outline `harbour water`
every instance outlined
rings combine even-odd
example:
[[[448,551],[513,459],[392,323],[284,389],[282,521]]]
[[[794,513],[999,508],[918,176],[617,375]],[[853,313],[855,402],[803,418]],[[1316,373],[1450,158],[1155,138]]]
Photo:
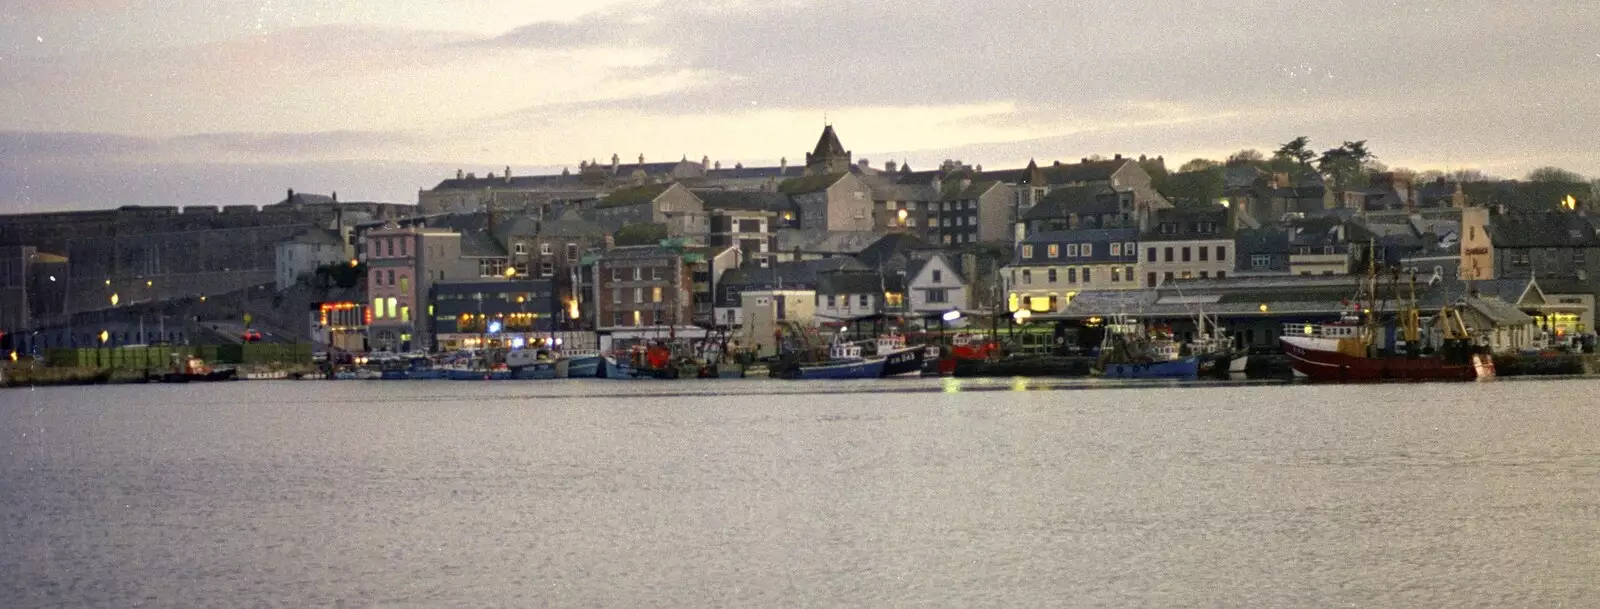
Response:
[[[0,391],[0,607],[640,607],[669,606],[1600,607],[1600,441],[1595,380],[1360,386],[1234,385],[1083,389],[1096,384],[1000,380],[920,379],[878,382],[259,382],[179,386],[111,386]]]

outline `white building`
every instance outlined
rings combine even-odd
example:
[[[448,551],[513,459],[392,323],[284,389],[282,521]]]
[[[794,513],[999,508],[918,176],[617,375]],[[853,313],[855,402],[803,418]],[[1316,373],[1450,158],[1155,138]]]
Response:
[[[1142,286],[1149,288],[1161,287],[1172,279],[1191,279],[1226,278],[1236,267],[1235,236],[1227,209],[1218,204],[1204,209],[1180,208],[1161,210],[1156,213],[1149,228],[1140,236],[1140,250],[1139,270],[1142,274]]]
[[[324,265],[346,263],[352,258],[349,246],[339,234],[327,229],[314,228],[278,243],[275,250],[275,271],[276,289],[281,292],[295,285],[301,276],[314,273],[317,268]]]
[[[970,304],[971,286],[942,253],[934,253],[927,256],[913,259],[908,266],[906,274],[910,310],[916,313],[938,313],[953,310],[967,310]]]

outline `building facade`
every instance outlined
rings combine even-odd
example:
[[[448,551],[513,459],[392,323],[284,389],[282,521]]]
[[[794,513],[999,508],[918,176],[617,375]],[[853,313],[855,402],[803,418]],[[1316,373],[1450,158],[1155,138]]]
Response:
[[[434,283],[430,292],[430,308],[432,312],[431,343],[443,350],[482,348],[517,348],[536,343],[539,339],[555,330],[560,312],[552,282],[547,279],[448,281]]]
[[[1036,233],[1017,245],[1014,260],[1002,273],[1008,283],[1008,309],[1014,311],[1025,309],[1035,312],[1059,312],[1079,291],[1098,290],[1135,290],[1144,287],[1137,273],[1139,257],[1137,228],[1113,228],[1109,229],[1084,229]]]
[[[1235,268],[1235,240],[1228,210],[1220,206],[1208,206],[1201,208],[1190,207],[1161,210],[1150,220],[1149,228],[1142,232],[1140,246],[1143,250],[1141,271],[1145,287],[1159,287],[1174,279],[1187,279],[1226,278]]]

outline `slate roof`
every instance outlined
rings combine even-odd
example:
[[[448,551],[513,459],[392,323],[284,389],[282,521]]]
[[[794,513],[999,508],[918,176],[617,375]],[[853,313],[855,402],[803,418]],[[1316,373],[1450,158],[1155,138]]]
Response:
[[[1132,262],[1138,260],[1137,248],[1118,248],[1130,250],[1114,256],[1110,254],[1110,245],[1134,242],[1138,241],[1139,232],[1137,228],[1112,228],[1108,229],[1081,229],[1041,232],[1031,235],[1018,246],[1013,261],[1014,265],[1058,265]],[[1069,256],[1065,246],[1074,244],[1094,244],[1088,256]],[[1048,255],[1048,247],[1052,244],[1062,245],[1058,250],[1058,256],[1053,258]],[[1032,246],[1032,257],[1024,257],[1022,244]]]
[[[936,247],[921,238],[908,232],[898,232],[883,235],[875,241],[858,252],[855,256],[856,260],[860,262],[868,268],[880,268],[898,254],[915,250],[923,250]]]
[[[592,236],[599,237],[608,233],[602,226],[584,219],[576,210],[568,209],[557,219],[544,223],[540,235],[561,236]]]
[[[781,229],[775,233],[777,240],[776,252],[790,252],[797,249],[802,252],[856,255],[883,237],[882,233],[867,231],[809,231],[794,229]]]
[[[1525,325],[1534,323],[1533,319],[1513,305],[1501,299],[1492,297],[1473,297],[1469,296],[1461,299],[1461,304],[1484,316],[1497,326]]]
[[[1291,249],[1288,232],[1270,226],[1258,229],[1241,229],[1235,233],[1235,268],[1239,271],[1269,271],[1287,272],[1289,268],[1288,259]],[[1271,264],[1266,269],[1256,269],[1250,256],[1264,254],[1271,255]]]
[[[780,212],[792,210],[794,206],[789,197],[781,193],[752,191],[738,191],[714,189],[694,189],[690,191],[701,199],[708,210],[730,210]]]
[[[1600,236],[1596,235],[1595,226],[1585,218],[1574,213],[1551,213],[1513,213],[1496,215],[1490,218],[1490,230],[1492,242],[1496,248],[1591,248],[1600,247]]]
[[[705,172],[705,176],[709,180],[754,179],[770,178],[783,179],[804,177],[804,167],[794,166],[773,166],[771,167],[741,167],[718,169],[712,169]]]
[[[466,230],[461,232],[461,256],[466,257],[477,257],[482,258],[503,257],[507,255],[506,249],[486,231],[480,230]]]
[[[310,193],[293,192],[292,196],[286,196],[286,199],[277,202],[276,205],[311,205],[328,204],[338,202],[335,198],[325,195]]]
[[[1154,210],[1148,229],[1140,238],[1144,241],[1164,241],[1210,239],[1232,239],[1234,234],[1227,209],[1219,205],[1206,205],[1206,206],[1166,208]],[[1210,222],[1215,229],[1211,232],[1200,232],[1200,223]],[[1163,224],[1175,224],[1175,232],[1169,234],[1163,231]]]
[[[977,181],[971,181],[964,188],[959,180],[943,184],[941,196],[943,200],[952,201],[977,199],[998,186],[1001,182],[995,180]]]
[[[721,277],[714,300],[717,307],[739,307],[738,294],[748,290],[771,289],[815,289],[818,276],[823,273],[841,270],[865,270],[863,266],[852,258],[841,257],[827,259],[776,263],[767,268],[749,267],[728,270]],[[733,297],[728,297],[731,290]]]
[[[936,201],[941,199],[940,193],[933,188],[931,184],[897,183],[878,179],[871,178],[862,180],[868,187],[874,201]]]
[[[644,204],[653,202],[668,190],[677,185],[673,183],[654,184],[619,190],[612,192],[600,201],[597,207],[605,208]]]
[[[904,279],[897,273],[880,273],[876,271],[846,270],[819,273],[815,289],[818,295],[848,295],[877,293],[881,291],[904,292]]]
[[[847,153],[831,125],[826,125],[812,153],[812,158],[818,159],[830,157],[844,157]]]
[[[482,190],[488,188],[513,189],[547,189],[563,187],[579,188],[583,185],[578,174],[553,174],[543,175],[513,176],[509,181],[502,176],[490,177],[454,178],[446,179],[435,185],[434,190]]]
[[[778,188],[781,193],[791,195],[811,193],[825,190],[835,184],[847,174],[838,173],[834,174],[814,175],[790,179],[779,184]]]
[[[1116,195],[1132,191],[1114,189],[1105,185],[1083,186],[1059,188],[1053,190],[1025,213],[1022,220],[1029,221],[1066,218],[1071,214],[1085,215],[1094,214],[1110,214],[1121,213],[1120,201]]]
[[[337,233],[331,230],[322,228],[310,228],[293,236],[289,240],[296,243],[337,246],[341,247],[345,245],[344,239]]]
[[[994,181],[1010,184],[1033,184],[1042,178],[1043,185],[1093,184],[1109,182],[1116,173],[1137,162],[1130,158],[1056,164],[1041,167],[1031,160],[1028,167],[1018,169],[994,170],[981,172],[965,169],[950,171],[901,172],[898,179],[902,183],[929,183],[934,176],[946,179],[967,177],[975,182]]]
[[[946,256],[941,251],[915,254],[909,262],[905,270],[907,281],[914,281],[929,264],[935,259],[943,259],[946,266],[959,282],[965,284],[968,280],[962,270]]]

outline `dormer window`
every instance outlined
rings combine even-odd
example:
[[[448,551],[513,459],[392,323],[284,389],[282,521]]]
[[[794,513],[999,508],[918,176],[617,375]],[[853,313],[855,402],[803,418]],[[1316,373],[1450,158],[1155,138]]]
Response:
[[[1176,226],[1171,223],[1163,223],[1161,226],[1161,232],[1164,234],[1174,234],[1176,231]]]
[[[1033,256],[1033,245],[1022,245],[1022,258],[1027,259],[1031,259]]]

